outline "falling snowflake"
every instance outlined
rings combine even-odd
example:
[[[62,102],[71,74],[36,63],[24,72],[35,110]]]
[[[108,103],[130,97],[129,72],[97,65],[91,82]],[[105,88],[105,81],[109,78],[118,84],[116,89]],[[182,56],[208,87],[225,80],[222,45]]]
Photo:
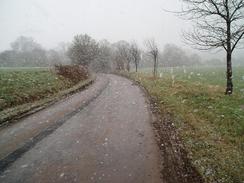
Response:
[[[20,167],[22,168],[24,168],[28,167],[28,164],[25,164]]]

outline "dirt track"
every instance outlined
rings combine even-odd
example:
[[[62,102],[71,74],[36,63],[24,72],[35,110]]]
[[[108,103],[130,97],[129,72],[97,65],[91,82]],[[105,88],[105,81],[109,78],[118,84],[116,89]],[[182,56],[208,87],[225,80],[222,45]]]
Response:
[[[31,140],[37,142],[32,146],[28,146],[26,152],[21,154],[14,162],[5,167],[3,172],[1,173],[0,182],[82,182],[87,183],[91,182],[122,183],[156,183],[161,182],[160,175],[160,156],[159,149],[156,143],[150,121],[150,113],[143,93],[139,87],[134,85],[131,81],[114,75],[100,75],[100,79],[96,82],[93,87],[104,87],[106,82],[106,77],[109,81],[107,88],[94,100],[87,106],[83,110],[81,106],[82,101],[81,98],[88,95],[92,96],[94,92],[99,93],[99,90],[90,88],[72,97],[53,106],[37,113],[6,129],[0,130],[1,144],[0,153],[2,158],[20,147],[33,136],[45,132],[46,128],[34,128],[35,133],[28,134],[32,131],[28,124],[37,124],[37,122],[59,124],[51,130],[51,133],[43,134],[43,138]],[[7,151],[2,149],[3,145],[10,147]],[[12,131],[12,135],[16,134],[20,137],[8,136]],[[58,119],[61,115],[63,119]],[[13,138],[15,141],[13,145]],[[60,111],[60,113],[54,113]]]

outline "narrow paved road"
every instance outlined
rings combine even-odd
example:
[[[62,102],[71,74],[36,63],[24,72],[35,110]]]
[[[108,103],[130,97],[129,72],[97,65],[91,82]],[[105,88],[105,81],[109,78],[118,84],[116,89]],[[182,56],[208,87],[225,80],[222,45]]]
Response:
[[[41,140],[37,143],[9,166],[0,174],[0,182],[11,182],[26,183],[31,182],[35,183],[42,182],[65,182],[94,183],[98,182],[111,183],[160,183],[159,151],[155,141],[150,121],[150,113],[148,110],[144,95],[138,87],[132,84],[132,82],[124,78],[112,75],[100,75],[109,79],[109,84],[98,97],[82,110],[75,113],[53,132]],[[87,88],[87,93],[94,92]],[[63,105],[62,103],[57,105]]]

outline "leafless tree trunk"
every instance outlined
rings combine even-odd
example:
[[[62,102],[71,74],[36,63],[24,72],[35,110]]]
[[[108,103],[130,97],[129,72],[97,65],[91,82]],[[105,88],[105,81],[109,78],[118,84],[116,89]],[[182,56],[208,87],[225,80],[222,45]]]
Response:
[[[150,56],[151,56],[153,60],[154,64],[153,73],[154,77],[157,77],[158,61],[158,53],[159,55],[158,47],[154,39],[149,39],[151,40],[146,40],[145,44],[148,50],[149,57]]]
[[[134,62],[136,68],[136,72],[137,72],[140,59],[141,59],[141,52],[136,42],[132,42],[130,47],[130,51],[132,59]]]
[[[130,71],[130,63],[131,62],[127,61],[126,68],[129,73]]]
[[[227,77],[226,94],[230,95],[233,93],[232,70],[232,54],[235,49],[243,39],[244,35],[244,26],[243,22],[244,18],[244,0],[184,0],[186,7],[184,7],[180,15],[186,17],[191,20],[195,20],[194,31],[183,34],[187,42],[195,48],[203,50],[222,48],[226,51],[227,70],[226,77]]]

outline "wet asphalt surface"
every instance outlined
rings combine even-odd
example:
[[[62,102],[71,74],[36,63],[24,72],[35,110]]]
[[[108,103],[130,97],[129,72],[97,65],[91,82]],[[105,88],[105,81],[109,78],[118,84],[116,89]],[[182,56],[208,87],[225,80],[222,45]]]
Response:
[[[160,171],[159,150],[156,143],[150,121],[150,113],[143,92],[135,85],[130,81],[122,77],[111,75],[99,75],[98,80],[86,90],[79,93],[73,96],[23,120],[5,129],[0,130],[0,152],[1,158],[3,158],[17,148],[18,149],[27,140],[37,133],[32,133],[32,129],[28,126],[33,126],[34,131],[45,131],[45,127],[36,125],[37,121],[47,121],[50,117],[50,124],[55,124],[55,118],[63,118],[68,113],[73,115],[68,118],[51,133],[46,136],[29,149],[18,158],[3,171],[0,176],[0,182],[21,182],[26,183],[31,182],[35,183],[42,182],[69,182],[94,183],[98,182],[109,183],[160,183]],[[81,108],[79,104],[87,100],[88,96],[98,96],[86,106]],[[18,132],[16,138],[11,138],[11,132]],[[1,147],[8,147],[8,143],[10,147],[7,152]],[[52,114],[49,109],[58,112]],[[76,112],[71,113],[72,108]],[[21,140],[20,136],[26,137]],[[3,136],[8,139],[2,140]],[[26,131],[24,126],[27,126]]]

